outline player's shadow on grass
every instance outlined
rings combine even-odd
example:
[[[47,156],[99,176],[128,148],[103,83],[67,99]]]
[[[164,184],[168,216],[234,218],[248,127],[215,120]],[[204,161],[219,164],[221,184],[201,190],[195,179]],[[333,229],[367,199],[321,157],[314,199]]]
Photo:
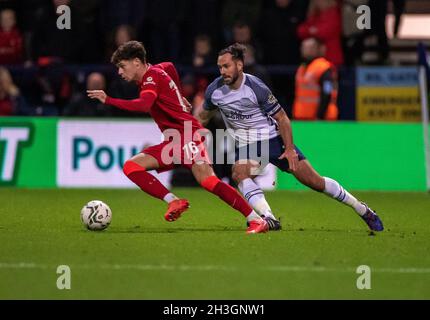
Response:
[[[216,226],[218,227],[196,228],[191,227],[187,228],[183,227],[179,228],[146,228],[140,227],[118,228],[112,228],[102,233],[117,234],[165,234],[199,232],[217,233],[222,232],[245,232],[245,229],[240,227],[228,227]],[[365,230],[331,229],[305,228],[294,228],[288,229],[284,228],[283,230],[279,231],[271,231],[270,234],[275,234],[283,233],[299,235],[301,234],[305,235],[322,233],[343,234],[348,234],[357,236],[369,234],[369,231]],[[369,235],[375,235],[374,233]]]
[[[135,227],[119,228],[110,228],[107,230],[100,232],[104,234],[167,234],[180,233],[203,232],[213,233],[226,232],[241,232],[245,233],[246,228],[233,226],[220,226],[202,227],[198,228],[194,227],[180,227],[176,228],[168,227],[149,227],[133,226]],[[298,235],[302,234],[305,235],[326,233],[337,234],[348,234],[356,236],[362,236],[367,234],[373,236],[379,233],[373,233],[365,229],[344,229],[340,228],[334,229],[311,227],[312,228],[292,227],[287,226],[280,231],[272,231],[268,234],[291,234]],[[399,234],[395,234],[391,232],[388,236],[399,236]],[[82,230],[83,232],[87,232],[86,230]],[[385,235],[387,232],[384,232]]]
[[[312,227],[310,228],[293,228],[286,230],[291,233],[300,234],[300,233],[307,234],[311,233],[314,234],[322,233],[343,234],[348,234],[356,236],[361,236],[365,235],[374,236],[380,233],[374,232],[369,230],[365,228],[361,229],[357,229],[337,228],[338,229],[330,228],[322,228]],[[384,235],[388,232],[383,232]]]
[[[132,234],[135,233],[161,234],[178,233],[201,232],[244,232],[244,229],[239,227],[233,227],[216,226],[212,227],[203,228],[205,227],[197,228],[190,227],[188,228],[183,227],[179,228],[149,228],[141,227],[119,228],[113,228],[108,231],[110,233],[128,233]]]

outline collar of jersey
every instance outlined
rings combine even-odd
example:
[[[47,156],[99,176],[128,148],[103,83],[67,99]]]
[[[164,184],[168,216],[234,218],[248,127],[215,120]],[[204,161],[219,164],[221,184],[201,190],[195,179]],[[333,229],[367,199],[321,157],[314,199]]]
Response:
[[[236,92],[241,90],[240,89],[243,87],[244,83],[245,85],[246,77],[247,77],[246,73],[243,73],[244,77],[243,75],[243,79],[242,82],[239,88],[237,89],[231,89],[229,86],[230,91]]]
[[[142,78],[142,80],[138,82],[138,87],[141,87],[143,84],[145,77],[146,73],[150,70],[151,67],[152,69],[152,64],[148,63],[147,62],[148,67],[147,71],[145,73]]]

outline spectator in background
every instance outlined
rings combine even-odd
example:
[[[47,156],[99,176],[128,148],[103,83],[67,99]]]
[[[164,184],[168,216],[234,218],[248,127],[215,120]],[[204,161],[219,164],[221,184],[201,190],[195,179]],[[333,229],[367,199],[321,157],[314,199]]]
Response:
[[[0,116],[24,115],[28,113],[28,107],[17,86],[15,85],[9,72],[6,68],[0,66]]]
[[[258,42],[254,39],[252,30],[251,25],[248,24],[241,21],[239,21],[234,24],[232,32],[233,34],[233,42],[238,43],[239,43],[246,46],[249,45],[255,48],[256,57],[257,61],[261,61],[263,53],[261,47]]]
[[[137,36],[136,31],[132,26],[128,25],[119,25],[114,31],[109,40],[110,45],[106,56],[106,62],[110,63],[110,59],[114,51],[120,46],[125,43],[129,41],[136,40]]]
[[[208,35],[200,35],[195,38],[194,45],[194,51],[192,57],[192,63],[193,67],[197,68],[201,68],[206,67],[212,65],[215,60],[212,49],[211,40]]]
[[[92,117],[110,116],[111,112],[111,108],[105,106],[97,100],[88,99],[87,95],[80,91],[74,94],[71,99],[69,104],[64,108],[64,116]],[[87,90],[106,90],[106,80],[103,74],[96,72],[90,74],[87,78],[87,82],[86,87]]]
[[[299,25],[298,30],[298,35],[300,39],[305,39],[311,37],[317,38],[323,43],[326,48],[326,58],[332,63],[337,66],[343,64],[344,60],[341,42],[342,24],[340,9],[336,0],[311,0],[306,21]]]
[[[262,7],[262,0],[237,0],[233,1],[223,1],[221,18],[225,42],[228,43],[235,42],[232,31],[234,26],[238,21],[242,21],[247,24],[252,28],[256,27],[257,25]]]
[[[246,45],[246,50],[244,53],[244,72],[255,76],[262,80],[267,86],[272,86],[269,74],[264,66],[258,64],[255,57],[255,49],[250,45]]]
[[[23,43],[22,36],[20,32],[16,27],[16,21],[15,12],[9,9],[5,9],[0,12],[0,65],[9,64],[18,64],[23,62]]]
[[[115,36],[115,44],[118,48],[120,46],[126,42],[137,39],[136,38],[136,32],[134,28],[132,26],[128,25],[121,25],[116,29]]]
[[[309,0],[273,0],[274,4],[263,12],[260,23],[261,28],[259,34],[263,42],[264,60],[265,64],[277,64],[296,65],[300,63],[300,42],[297,35],[297,26],[305,20],[306,12],[308,6]]]
[[[32,50],[31,55],[32,60],[37,62],[39,58],[52,57],[70,63],[94,63],[99,62],[102,58],[104,45],[103,43],[104,37],[100,32],[99,26],[100,0],[51,0],[50,5],[44,8],[33,23],[34,25],[30,46]],[[57,20],[59,15],[56,8],[61,5],[66,5],[70,6],[71,12],[71,29],[63,29],[61,30],[57,28]]]
[[[248,24],[241,21],[239,21],[234,24],[232,31],[233,35],[233,42],[236,42],[245,45],[249,44],[253,41],[252,37],[252,33],[251,26]]]
[[[335,68],[327,59],[323,57],[325,48],[321,41],[316,38],[308,38],[303,41],[301,47],[303,63],[296,72],[296,90],[295,99],[293,107],[293,118],[297,120],[338,120],[337,95],[337,82]]]

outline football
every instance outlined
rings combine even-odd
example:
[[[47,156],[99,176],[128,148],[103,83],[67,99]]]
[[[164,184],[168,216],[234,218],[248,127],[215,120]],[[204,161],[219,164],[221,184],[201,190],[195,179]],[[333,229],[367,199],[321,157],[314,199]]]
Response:
[[[112,217],[112,212],[108,205],[101,201],[97,200],[94,200],[89,202],[82,208],[81,213],[81,220],[88,230],[96,231],[100,231],[106,229],[110,225]]]

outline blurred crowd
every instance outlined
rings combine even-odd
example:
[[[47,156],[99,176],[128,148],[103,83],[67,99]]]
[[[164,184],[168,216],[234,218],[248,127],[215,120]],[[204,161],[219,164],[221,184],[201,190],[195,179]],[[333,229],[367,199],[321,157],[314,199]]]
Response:
[[[0,116],[13,115],[110,116],[131,116],[126,112],[107,108],[87,99],[84,89],[104,89],[109,95],[127,99],[136,97],[138,93],[135,85],[125,83],[115,76],[115,70],[108,66],[111,54],[119,45],[130,40],[140,40],[146,45],[150,62],[173,61],[179,68],[183,83],[184,95],[195,104],[201,104],[206,86],[216,75],[216,53],[225,46],[235,42],[247,45],[246,71],[256,75],[272,87],[285,105],[290,105],[294,94],[294,78],[269,73],[267,66],[280,65],[297,68],[302,60],[300,45],[303,40],[312,37],[318,39],[324,46],[324,57],[336,67],[361,63],[365,39],[371,36],[376,37],[380,48],[378,63],[384,63],[388,57],[389,49],[384,22],[389,0],[156,0],[0,0],[0,87]],[[359,30],[356,26],[356,8],[363,3],[372,9],[372,30]],[[59,30],[56,23],[59,16],[56,9],[59,5],[68,5],[71,10],[71,30]],[[391,0],[398,22],[405,6],[405,0]],[[98,66],[81,69],[69,66]]]

